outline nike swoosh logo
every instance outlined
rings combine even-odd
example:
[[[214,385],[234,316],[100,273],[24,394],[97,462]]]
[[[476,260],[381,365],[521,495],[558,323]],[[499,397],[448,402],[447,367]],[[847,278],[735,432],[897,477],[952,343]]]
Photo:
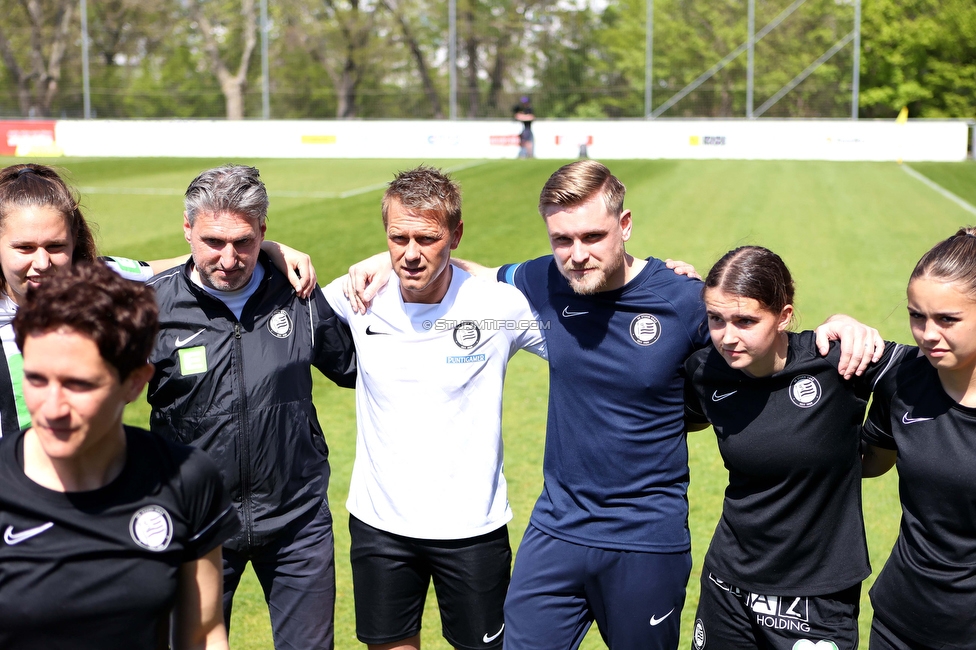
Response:
[[[908,416],[910,415],[906,412],[903,416],[902,423],[906,425],[919,422],[928,421],[935,418],[913,418]]]
[[[177,338],[175,342],[175,347],[181,347],[187,344],[205,331],[207,330],[204,328],[184,339]]]
[[[730,392],[719,395],[716,390],[714,391],[711,399],[716,402],[721,401],[737,393],[739,391],[735,390]]]
[[[382,332],[372,331],[371,326],[367,326],[365,333],[368,335],[390,335],[391,333],[386,332]]]
[[[502,633],[505,626],[503,622],[503,624],[499,631],[493,635],[490,636],[486,633],[483,638],[483,643],[490,643],[499,637]]]
[[[669,612],[660,618],[656,618],[653,614],[650,621],[650,626],[656,626],[662,622],[670,616],[674,611],[674,607]]]
[[[39,526],[18,532],[14,532],[13,526],[8,526],[4,534],[3,538],[6,544],[11,545],[15,545],[40,534],[46,531],[54,526],[53,522],[49,522]]]
[[[562,314],[563,316],[569,318],[581,315],[584,315],[588,313],[587,311],[583,311],[575,312],[569,310],[568,306],[565,306]]]

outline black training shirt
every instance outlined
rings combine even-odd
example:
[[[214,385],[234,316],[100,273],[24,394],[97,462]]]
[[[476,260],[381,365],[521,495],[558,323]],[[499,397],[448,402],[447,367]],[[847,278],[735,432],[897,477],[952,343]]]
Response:
[[[108,485],[94,491],[62,493],[44,488],[27,477],[23,469],[23,431],[0,439],[0,572],[0,649],[84,650],[168,648],[168,617],[176,599],[180,565],[204,556],[240,528],[239,519],[228,498],[215,465],[202,451],[167,442],[151,433],[126,426],[127,461],[120,475]]]
[[[882,448],[896,449],[902,515],[899,535],[890,556],[870,592],[875,612],[886,624],[906,637],[928,645],[952,648],[976,648],[976,409],[959,405],[943,391],[936,369],[913,347],[909,355],[877,387],[869,416],[863,431],[864,441]]]
[[[712,422],[729,476],[721,517],[705,559],[704,568],[730,584],[755,593],[784,596],[813,596],[834,593],[858,583],[871,574],[861,509],[859,431],[872,387],[906,348],[888,343],[883,358],[860,377],[845,380],[837,371],[841,348],[835,342],[825,358],[817,352],[814,332],[790,333],[786,368],[767,377],[754,378],[730,367],[714,348],[701,349],[687,360],[686,410],[689,421]]]

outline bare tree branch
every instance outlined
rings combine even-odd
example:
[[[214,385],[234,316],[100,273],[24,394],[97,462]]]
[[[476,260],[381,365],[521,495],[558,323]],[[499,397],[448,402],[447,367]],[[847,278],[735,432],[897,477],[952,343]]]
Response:
[[[13,50],[9,41],[4,34],[2,29],[0,29],[0,56],[3,60],[5,65],[16,83],[17,87],[18,102],[22,115],[28,116],[30,108],[30,96],[28,87],[24,80],[24,74],[14,55]]]
[[[20,0],[19,4],[27,18],[28,33],[25,62],[17,61],[18,49],[11,43],[9,33],[0,33],[0,56],[16,84],[18,101],[21,112],[25,117],[50,115],[52,103],[57,94],[61,78],[61,67],[67,48],[67,43],[72,22],[74,4],[73,0],[59,0],[47,3],[52,20],[45,20],[44,5],[38,0]]]
[[[433,116],[437,119],[442,119],[444,115],[440,99],[433,82],[431,74],[418,40],[409,24],[403,11],[389,0],[383,0],[383,4],[394,17],[400,26],[405,40],[418,69],[426,95],[431,104]]]
[[[189,0],[187,4],[191,17],[197,22],[204,40],[204,46],[212,73],[216,76],[225,99],[227,119],[240,120],[244,115],[244,106],[243,93],[250,61],[257,42],[255,6],[254,0],[242,0],[241,4],[244,21],[243,32],[244,42],[236,73],[232,74],[223,58],[215,35],[216,29],[197,0]]]

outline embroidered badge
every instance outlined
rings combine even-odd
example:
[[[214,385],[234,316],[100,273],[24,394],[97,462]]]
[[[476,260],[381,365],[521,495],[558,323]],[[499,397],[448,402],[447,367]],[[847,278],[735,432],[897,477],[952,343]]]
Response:
[[[173,525],[169,513],[161,507],[156,505],[151,505],[142,508],[135,513],[130,520],[130,533],[133,540],[140,546],[149,550],[159,552],[165,550],[171,542],[173,531]]]

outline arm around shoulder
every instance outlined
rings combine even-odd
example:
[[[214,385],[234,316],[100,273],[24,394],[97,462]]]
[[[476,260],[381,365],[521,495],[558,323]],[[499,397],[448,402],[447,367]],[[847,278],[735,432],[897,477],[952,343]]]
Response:
[[[841,355],[837,371],[846,379],[862,375],[870,363],[879,361],[885,349],[885,341],[877,330],[861,323],[849,316],[835,313],[816,329],[817,345],[821,355],[827,355],[830,340],[839,340],[841,344]]]
[[[487,280],[496,280],[498,272],[501,267],[486,267],[471,261],[458,258],[452,257],[451,264],[477,278]]]
[[[897,451],[892,449],[887,449],[862,441],[861,448],[862,478],[872,478],[880,476],[890,470],[897,460]]]
[[[382,252],[359,262],[349,267],[348,273],[344,278],[342,286],[344,295],[356,313],[365,314],[377,292],[388,283],[392,272],[392,263],[388,252]]]
[[[190,254],[186,254],[176,257],[158,260],[150,260],[146,262],[151,268],[153,275],[155,275],[174,267],[183,265],[190,259]]]
[[[273,264],[288,277],[290,283],[299,297],[307,298],[316,287],[317,277],[310,256],[302,252],[275,241],[265,240],[260,247],[271,259]]]

